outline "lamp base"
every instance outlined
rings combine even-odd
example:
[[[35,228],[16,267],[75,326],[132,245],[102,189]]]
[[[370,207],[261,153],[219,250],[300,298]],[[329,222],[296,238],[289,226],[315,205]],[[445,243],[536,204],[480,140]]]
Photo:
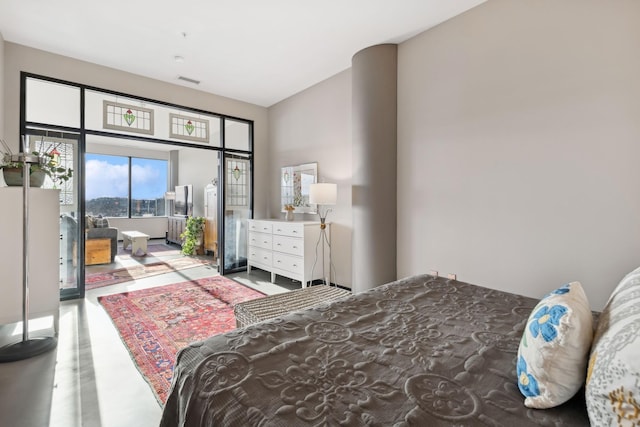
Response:
[[[39,355],[54,349],[57,345],[57,339],[53,337],[45,337],[41,338],[35,338],[22,341],[0,348],[0,363],[12,362],[27,359]]]

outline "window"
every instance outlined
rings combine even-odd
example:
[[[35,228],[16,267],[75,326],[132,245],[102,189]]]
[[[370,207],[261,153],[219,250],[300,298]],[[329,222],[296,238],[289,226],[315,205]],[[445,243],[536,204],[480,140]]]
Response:
[[[64,84],[51,82],[33,78],[26,78],[26,117],[27,121],[39,123],[78,128],[80,125],[80,113],[81,93],[80,88]]]
[[[165,160],[131,158],[131,217],[165,216],[165,193],[167,190],[167,180],[168,162]]]
[[[105,217],[138,217],[165,216],[165,200],[164,196],[167,189],[167,180],[168,162],[164,160],[149,159],[99,154],[86,154],[86,188],[85,201],[87,215],[101,215]]]
[[[224,123],[225,129],[225,147],[227,148],[239,150],[250,150],[250,144],[251,136],[249,123],[231,119],[225,119]]]

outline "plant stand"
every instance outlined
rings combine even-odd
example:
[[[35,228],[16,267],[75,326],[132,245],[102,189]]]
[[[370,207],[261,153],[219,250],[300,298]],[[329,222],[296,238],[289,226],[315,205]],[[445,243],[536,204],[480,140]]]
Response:
[[[11,362],[30,358],[49,351],[55,348],[58,340],[54,337],[48,337],[30,338],[28,321],[29,311],[29,285],[28,281],[29,265],[29,189],[30,185],[29,174],[31,164],[39,164],[40,160],[37,156],[34,156],[24,153],[13,156],[12,161],[18,161],[23,163],[23,273],[22,277],[23,281],[23,334],[22,341],[0,348],[0,363]]]

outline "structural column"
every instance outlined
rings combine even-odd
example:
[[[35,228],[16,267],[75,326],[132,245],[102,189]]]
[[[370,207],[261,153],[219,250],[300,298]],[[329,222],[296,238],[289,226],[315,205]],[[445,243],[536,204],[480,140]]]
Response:
[[[352,153],[353,171],[352,210],[353,214],[352,275],[352,288],[355,294],[396,279],[396,215],[397,137],[397,44],[384,44],[370,47],[358,52],[352,59]]]

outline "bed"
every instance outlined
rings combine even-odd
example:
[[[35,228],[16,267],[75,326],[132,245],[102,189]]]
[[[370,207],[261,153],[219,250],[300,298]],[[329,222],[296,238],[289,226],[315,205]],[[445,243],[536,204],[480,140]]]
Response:
[[[421,275],[380,286],[364,293],[215,336],[182,349],[177,356],[172,388],[163,411],[161,426],[229,426],[362,425],[397,426],[589,426],[583,392],[556,408],[541,410],[526,408],[516,382],[516,354],[527,319],[538,300],[443,278]]]

